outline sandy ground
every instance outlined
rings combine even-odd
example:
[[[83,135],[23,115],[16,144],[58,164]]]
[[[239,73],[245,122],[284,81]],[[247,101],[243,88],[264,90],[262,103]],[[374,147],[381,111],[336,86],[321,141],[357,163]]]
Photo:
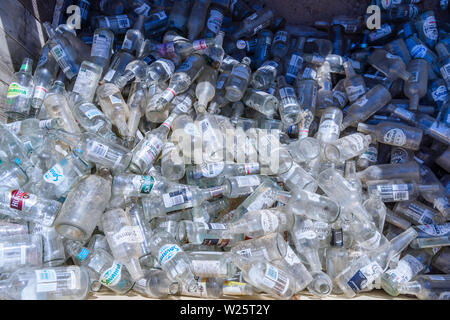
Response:
[[[370,2],[369,0],[255,0],[250,2],[264,4],[275,11],[279,15],[285,18],[289,23],[298,24],[311,24],[318,20],[323,21],[330,21],[335,16],[339,15],[358,16],[364,14]],[[434,10],[437,20],[449,21],[449,11],[443,13],[439,6],[439,0],[422,0],[418,7],[422,10]]]

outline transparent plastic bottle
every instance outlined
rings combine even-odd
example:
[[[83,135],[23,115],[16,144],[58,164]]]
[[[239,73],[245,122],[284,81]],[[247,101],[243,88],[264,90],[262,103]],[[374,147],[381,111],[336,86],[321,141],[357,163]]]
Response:
[[[66,238],[73,240],[84,241],[88,240],[91,236],[95,228],[99,222],[111,196],[111,177],[110,172],[106,169],[100,169],[97,174],[86,176],[82,179],[72,188],[62,206],[54,225],[57,231]]]
[[[27,117],[30,111],[31,104],[34,88],[34,84],[32,72],[33,60],[29,58],[25,58],[22,63],[20,70],[13,75],[10,83],[6,97],[6,109],[5,111],[7,116],[14,121],[21,120]]]
[[[151,239],[151,249],[152,255],[156,257],[160,265],[162,270],[164,270],[171,281],[176,281],[184,284],[189,292],[193,292],[197,290],[198,285],[193,273],[189,256],[179,247],[172,235],[164,231],[160,231],[154,233]]]
[[[89,273],[85,268],[77,266],[63,266],[59,267],[42,269],[39,267],[26,266],[25,268],[21,268],[10,274],[8,278],[0,282],[0,294],[4,299],[13,300],[82,300],[86,299],[89,293],[90,284]]]
[[[248,86],[250,79],[251,74],[251,70],[249,66],[250,65],[251,59],[245,56],[240,63],[234,66],[229,76],[225,85],[226,95],[225,93],[225,98],[231,102],[236,102],[242,99]]]
[[[144,241],[144,237],[140,228],[132,222],[130,215],[122,209],[118,208],[107,211],[102,215],[101,220],[102,225],[105,235],[114,258],[124,265],[125,265],[133,280],[136,281],[144,277],[144,274],[140,265],[139,260],[142,254],[140,244]]]

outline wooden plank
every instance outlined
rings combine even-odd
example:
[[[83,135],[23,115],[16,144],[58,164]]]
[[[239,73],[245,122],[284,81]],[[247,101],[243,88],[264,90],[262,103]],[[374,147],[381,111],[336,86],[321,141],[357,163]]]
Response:
[[[44,34],[41,24],[21,3],[16,0],[1,0],[0,19],[0,26],[9,36],[17,41],[24,47],[34,56],[38,56],[42,47],[45,43]]]
[[[51,22],[53,17],[53,12],[56,0],[18,0],[36,19],[42,23],[47,21]]]
[[[2,81],[0,81],[0,122],[2,123],[6,123],[7,118],[4,113],[6,104],[6,97],[9,85],[5,83]]]
[[[34,67],[36,66],[37,60],[40,55],[36,56],[11,37],[0,27],[0,80],[8,84],[12,75],[15,71],[19,70],[22,62],[25,57],[31,57],[34,61]]]

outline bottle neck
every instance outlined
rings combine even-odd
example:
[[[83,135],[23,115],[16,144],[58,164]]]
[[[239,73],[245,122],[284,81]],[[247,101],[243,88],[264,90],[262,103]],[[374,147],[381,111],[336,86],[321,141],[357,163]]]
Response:
[[[214,187],[202,190],[202,194],[204,199],[207,200],[214,198],[217,198],[223,196],[226,187],[224,186],[216,186],[218,187]]]
[[[372,125],[370,125],[363,123],[359,123],[357,129],[357,131],[362,133],[369,134],[374,134],[376,131],[376,126]]]
[[[31,74],[32,72],[33,60],[29,58],[25,58],[22,63],[20,70],[20,72],[25,72],[23,73]]]
[[[353,68],[350,62],[349,63],[348,61],[344,63],[344,67],[346,76],[347,78],[351,78],[357,75],[356,74],[356,73]]]

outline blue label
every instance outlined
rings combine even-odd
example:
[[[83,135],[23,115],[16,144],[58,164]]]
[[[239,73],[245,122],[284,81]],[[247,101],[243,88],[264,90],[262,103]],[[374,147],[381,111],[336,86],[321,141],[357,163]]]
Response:
[[[82,250],[80,252],[76,257],[79,261],[82,261],[89,255],[90,251],[88,249],[84,248],[82,248]]]
[[[347,283],[352,289],[355,293],[358,293],[363,287],[367,283],[367,279],[361,271],[358,271]]]

